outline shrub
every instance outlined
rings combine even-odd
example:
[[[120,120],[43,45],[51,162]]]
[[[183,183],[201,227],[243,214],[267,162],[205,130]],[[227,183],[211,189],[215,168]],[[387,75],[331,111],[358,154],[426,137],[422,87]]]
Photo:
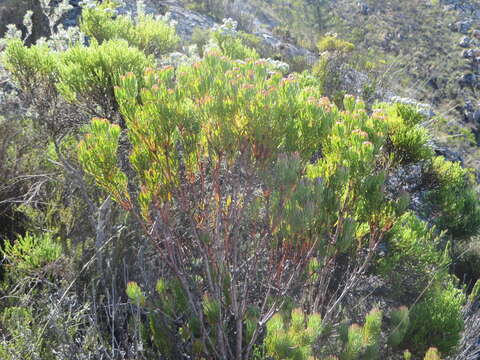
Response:
[[[319,314],[305,315],[302,310],[297,308],[292,310],[289,321],[286,321],[281,314],[277,314],[272,317],[267,324],[267,333],[264,342],[267,355],[276,359],[295,360],[308,360],[312,354],[312,347],[316,339],[320,335],[322,328],[322,322]]]
[[[59,79],[57,86],[59,91],[69,102],[81,102],[89,105],[92,114],[98,113],[94,106],[101,106],[104,111],[103,116],[108,116],[115,108],[114,87],[120,85],[120,77],[128,72],[137,75],[142,74],[146,68],[153,66],[154,62],[152,58],[147,56],[138,49],[130,47],[125,40],[110,40],[99,44],[93,44],[88,47],[78,45],[60,54]]]
[[[422,127],[420,123],[425,118],[412,106],[398,103],[388,109],[388,114],[387,121],[389,121],[389,137],[388,144],[393,148],[389,150],[392,154],[397,162],[404,164],[429,159],[433,156],[433,150],[428,144],[429,137],[426,129]]]
[[[359,357],[367,359],[377,359],[379,355],[380,345],[380,339],[383,313],[379,309],[374,308],[366,315],[363,327],[357,324],[352,324],[348,329],[346,333],[343,337],[344,346],[344,350],[341,355],[341,360],[354,360],[359,358]]]
[[[13,244],[7,241],[5,244],[4,249],[0,249],[1,253],[6,257],[12,270],[21,274],[28,274],[39,270],[59,259],[62,249],[60,244],[54,240],[50,234],[35,235],[27,233],[25,236],[19,236]]]
[[[414,349],[422,351],[426,350],[431,346],[437,347],[439,351],[445,354],[449,354],[454,351],[459,342],[463,326],[462,307],[465,301],[465,296],[461,290],[456,288],[450,280],[443,288],[441,285],[436,286],[426,294],[425,298],[411,309],[410,326],[407,335],[407,339]]]
[[[352,52],[355,48],[354,44],[339,38],[335,35],[328,35],[323,37],[318,41],[317,46],[320,52],[328,51],[331,52],[348,53]]]
[[[438,349],[434,348],[429,348],[425,355],[424,360],[441,360],[440,355],[438,351]]]
[[[403,341],[407,332],[409,327],[410,321],[409,311],[407,307],[403,306],[393,310],[391,314],[392,331],[388,339],[388,344],[395,348],[399,346]]]
[[[431,162],[429,167],[426,172],[425,177],[432,185],[432,190],[429,191],[426,197],[431,207],[432,216],[437,226],[441,229],[446,230],[454,237],[462,237],[466,238],[476,234],[480,226],[480,210],[477,199],[477,194],[473,188],[473,175],[471,170],[465,169],[458,163],[450,162],[441,157],[436,157]]]
[[[236,31],[237,23],[231,19],[226,19],[222,25],[214,29],[212,33],[212,39],[215,45],[221,50],[222,54],[231,58],[232,59],[238,59],[242,60],[251,59],[257,59],[259,56],[255,50],[244,45],[240,36],[240,33]]]
[[[388,249],[386,256],[379,259],[378,272],[390,280],[394,289],[401,291],[408,292],[410,296],[418,296],[422,291],[424,287],[436,274],[441,268],[444,271],[450,260],[448,254],[444,254],[440,249],[441,236],[440,238],[433,227],[431,228],[411,212],[406,212],[394,226],[387,237],[385,242]],[[406,294],[397,294],[401,297]]]
[[[83,8],[80,24],[80,30],[99,43],[110,40],[122,39],[127,41],[130,46],[136,47],[148,54],[162,55],[175,49],[179,41],[174,29],[165,21],[143,13],[139,14],[135,23],[128,15],[116,15],[115,11],[118,6],[116,2],[111,0],[98,3],[95,0]]]

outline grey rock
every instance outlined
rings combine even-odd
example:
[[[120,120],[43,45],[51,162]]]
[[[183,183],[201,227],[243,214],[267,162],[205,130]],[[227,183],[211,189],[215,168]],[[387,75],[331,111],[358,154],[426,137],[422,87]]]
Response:
[[[467,73],[469,74],[464,74],[460,79],[459,81],[461,86],[470,86],[472,87],[476,85],[478,78],[477,80],[477,75],[476,75],[472,73]]]
[[[476,39],[480,40],[480,30],[476,29],[472,31],[472,37],[473,35]]]
[[[472,43],[472,39],[467,36],[464,36],[459,43],[459,46],[466,48],[470,47]]]
[[[468,21],[460,21],[455,24],[455,30],[463,34],[468,34],[468,32],[471,28],[473,24],[472,21],[466,20]]]

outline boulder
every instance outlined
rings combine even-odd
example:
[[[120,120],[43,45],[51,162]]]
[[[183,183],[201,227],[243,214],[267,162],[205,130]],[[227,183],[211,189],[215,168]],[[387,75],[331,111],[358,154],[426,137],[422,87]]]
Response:
[[[47,35],[49,32],[48,20],[43,13],[38,0],[0,0],[0,36],[4,35],[7,29],[7,25],[13,24],[20,28],[23,28],[23,20],[24,16],[28,10],[33,11],[33,30],[31,40]]]
[[[457,31],[463,34],[468,34],[468,33],[472,26],[472,21],[460,21],[456,23],[455,26],[456,31]]]
[[[480,40],[480,30],[476,29],[472,31],[472,37],[473,35],[476,39]]]
[[[459,47],[460,46],[464,48],[467,48],[471,46],[472,40],[472,39],[467,36],[464,36],[459,43]]]

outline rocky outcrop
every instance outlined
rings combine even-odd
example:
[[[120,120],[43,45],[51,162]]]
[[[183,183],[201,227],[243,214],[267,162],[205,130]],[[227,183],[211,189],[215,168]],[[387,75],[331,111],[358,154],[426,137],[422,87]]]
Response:
[[[35,39],[41,36],[48,34],[49,30],[47,18],[43,13],[39,4],[39,1],[35,0],[4,0],[0,2],[0,38],[5,33],[9,24],[13,24],[22,29],[24,16],[28,10],[34,11],[32,19],[33,25],[33,29],[31,38]]]

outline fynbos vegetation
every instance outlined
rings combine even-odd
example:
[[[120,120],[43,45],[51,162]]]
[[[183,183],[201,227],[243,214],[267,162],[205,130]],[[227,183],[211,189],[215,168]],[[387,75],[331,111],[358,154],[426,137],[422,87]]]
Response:
[[[5,359],[343,359],[472,359],[478,349],[471,345],[479,285],[471,286],[451,273],[458,245],[470,246],[480,226],[480,210],[472,172],[435,154],[425,124],[426,118],[414,105],[368,101],[337,91],[331,74],[354,45],[333,36],[323,38],[317,45],[324,54],[313,71],[291,72],[284,62],[261,58],[260,52],[244,44],[231,21],[209,32],[200,55],[190,47],[186,54],[172,53],[183,45],[167,17],[156,17],[139,10],[137,16],[117,14],[115,1],[91,2],[85,6],[78,28],[58,29],[48,38],[30,45],[21,34],[5,39],[2,54],[5,106],[2,121],[8,131],[0,133],[0,156],[7,163],[16,164],[13,172],[0,173],[8,192],[0,192],[0,203],[20,220],[13,233],[4,232],[0,313],[0,358]],[[420,173],[416,190],[394,186],[409,181],[408,168]],[[10,129],[19,129],[12,142]],[[35,145],[33,132],[41,135]],[[467,298],[467,285],[473,289]]]

